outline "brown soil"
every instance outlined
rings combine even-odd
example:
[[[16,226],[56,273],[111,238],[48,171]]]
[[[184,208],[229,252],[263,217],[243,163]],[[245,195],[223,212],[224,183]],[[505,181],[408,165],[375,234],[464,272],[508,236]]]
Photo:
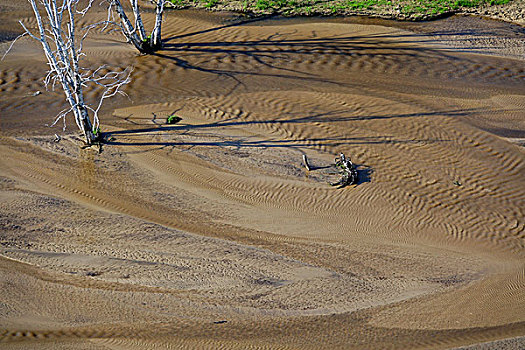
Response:
[[[524,149],[520,145],[525,138],[525,61],[521,55],[519,27],[498,23],[492,36],[477,29],[492,21],[459,18],[408,27],[388,22],[356,23],[363,20],[269,20],[235,24],[229,16],[189,11],[170,13],[163,28],[167,47],[156,56],[140,56],[117,35],[95,34],[86,45],[85,65],[134,66],[133,81],[125,88],[131,99],[117,97],[104,106],[102,129],[113,137],[100,154],[94,149],[82,149],[72,121],[66,131],[45,126],[64,105],[60,92],[44,92],[41,79],[46,68],[38,45],[23,38],[1,64],[0,79],[0,347],[14,349],[272,348],[288,349],[351,348],[448,348],[479,343],[478,348],[523,346],[525,330],[525,202]],[[340,190],[326,184],[335,176],[330,166],[336,153],[345,151],[359,167],[359,183]],[[36,24],[25,7],[2,2],[4,26],[17,14],[28,25]],[[183,119],[175,125],[165,125],[165,118],[173,112]],[[303,153],[317,169],[307,172],[301,164]],[[101,11],[83,19],[87,22],[104,16]],[[97,98],[97,91],[87,90],[88,98]],[[64,138],[58,143],[53,142],[55,132]],[[465,22],[475,29],[466,33]]]

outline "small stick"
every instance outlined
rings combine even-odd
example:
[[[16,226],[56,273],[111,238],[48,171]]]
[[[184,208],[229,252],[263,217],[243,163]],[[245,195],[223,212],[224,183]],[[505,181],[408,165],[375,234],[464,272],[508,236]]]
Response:
[[[303,156],[303,162],[307,170],[310,171],[311,169],[311,168],[308,162],[307,156],[304,153]]]

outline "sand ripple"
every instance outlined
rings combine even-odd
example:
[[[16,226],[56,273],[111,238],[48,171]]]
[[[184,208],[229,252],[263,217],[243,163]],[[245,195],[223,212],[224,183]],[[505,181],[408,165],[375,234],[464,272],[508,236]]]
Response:
[[[432,37],[392,27],[323,21],[254,21],[239,25],[202,13],[170,13],[165,28],[166,47],[155,56],[138,56],[115,35],[96,34],[89,43],[87,65],[134,66],[133,80],[126,90],[132,100],[116,99],[106,104],[101,121],[111,140],[102,153],[81,148],[70,124],[69,133],[45,127],[62,106],[59,92],[31,95],[43,89],[39,79],[45,66],[30,42],[8,56],[0,73],[1,108],[0,125],[0,282],[4,293],[0,302],[0,341],[12,348],[34,343],[45,348],[50,340],[65,348],[168,348],[364,348],[445,348],[522,335],[524,328],[525,181],[523,160],[524,60],[457,51]],[[338,152],[346,152],[358,166],[359,184],[339,190],[327,184],[338,177],[331,164]],[[183,119],[175,125],[165,125],[165,118],[174,113]],[[305,153],[316,170],[306,171],[301,162]],[[97,90],[86,88],[87,98],[99,98]],[[53,132],[65,135],[60,143],[53,142]],[[24,23],[35,26],[29,15]]]

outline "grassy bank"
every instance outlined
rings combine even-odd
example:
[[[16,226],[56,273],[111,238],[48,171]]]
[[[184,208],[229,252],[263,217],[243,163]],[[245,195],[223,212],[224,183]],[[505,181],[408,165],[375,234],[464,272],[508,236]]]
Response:
[[[286,16],[293,16],[300,15],[304,16],[323,15],[366,15],[408,20],[419,20],[435,18],[451,13],[480,9],[490,6],[505,4],[513,0],[330,0],[201,0],[169,0],[172,7],[179,8],[195,7],[216,10],[227,10],[236,11],[258,15],[279,14]]]

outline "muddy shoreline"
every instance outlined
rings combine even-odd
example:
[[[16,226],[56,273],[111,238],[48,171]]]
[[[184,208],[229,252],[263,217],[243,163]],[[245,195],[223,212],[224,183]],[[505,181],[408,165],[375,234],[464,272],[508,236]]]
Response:
[[[231,2],[226,5],[218,2],[211,7],[205,3],[189,5],[171,5],[175,10],[195,8],[214,12],[218,13],[223,12],[231,12],[251,17],[271,16],[282,15],[289,18],[294,17],[301,16],[313,18],[318,17],[362,17],[411,22],[432,21],[456,15],[470,15],[493,19],[525,26],[525,13],[523,0],[515,0],[506,4],[498,5],[486,5],[476,8],[463,7],[458,9],[433,14],[416,12],[407,14],[401,12],[399,6],[395,6],[373,9],[365,9],[354,10],[346,8],[335,12],[326,8],[311,7],[285,10],[283,9],[263,10],[247,9],[245,5],[239,2]]]

